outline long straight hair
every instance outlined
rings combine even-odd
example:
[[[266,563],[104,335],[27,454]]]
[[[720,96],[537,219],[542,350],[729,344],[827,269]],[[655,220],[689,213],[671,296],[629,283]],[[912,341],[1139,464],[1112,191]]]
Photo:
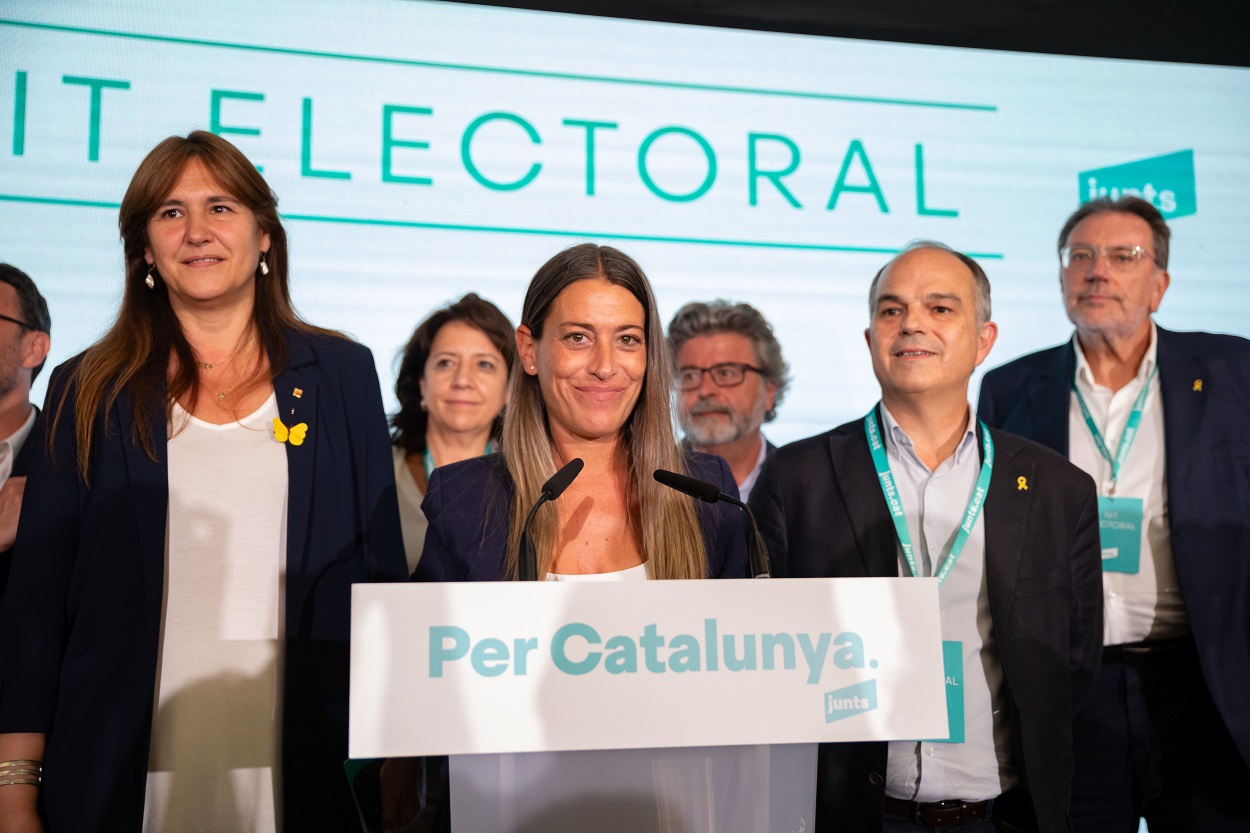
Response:
[[[707,577],[707,559],[692,499],[654,481],[653,472],[660,468],[688,474],[684,456],[674,438],[671,408],[672,375],[662,328],[651,287],[639,264],[615,248],[586,243],[572,247],[555,255],[537,271],[528,288],[520,320],[536,340],[540,339],[551,306],[564,289],[578,281],[597,278],[626,289],[643,305],[646,374],[638,400],[622,429],[628,469],[627,502],[638,507],[643,553],[657,579],[690,579]],[[503,455],[515,487],[511,504],[505,577],[517,577],[517,552],[526,515],[540,494],[542,485],[556,470],[553,442],[538,378],[524,373],[518,364],[511,377],[510,403],[505,416]],[[538,555],[540,577],[548,573],[557,533],[555,512],[540,512],[530,527]]]
[[[206,131],[194,131],[186,137],[172,136],[159,143],[138,166],[120,206],[119,224],[126,266],[122,303],[116,320],[107,333],[83,353],[62,390],[54,415],[54,434],[71,389],[76,389],[74,416],[78,474],[89,484],[89,463],[97,413],[111,409],[125,390],[133,399],[134,417],[130,438],[150,459],[157,460],[154,415],[163,411],[168,425],[174,402],[186,395],[194,402],[200,386],[195,356],[175,316],[163,279],[150,290],[144,282],[150,268],[145,259],[148,222],[174,188],[188,164],[197,159],[218,186],[253,212],[261,230],[270,236],[266,275],[256,268],[253,323],[263,349],[268,349],[270,380],[288,367],[285,329],[339,337],[343,334],[306,324],[295,312],[288,289],[288,242],[277,212],[277,197],[247,158],[226,140]]]

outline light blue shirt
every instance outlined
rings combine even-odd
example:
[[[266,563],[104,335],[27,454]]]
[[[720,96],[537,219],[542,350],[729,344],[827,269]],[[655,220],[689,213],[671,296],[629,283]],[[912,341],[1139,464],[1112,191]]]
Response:
[[[991,621],[985,573],[984,512],[976,522],[957,561],[939,589],[942,640],[962,642],[965,724],[965,743],[891,742],[888,747],[886,794],[896,798],[924,802],[958,799],[973,801],[995,798],[1015,785],[1017,777],[1011,762],[1010,726],[1000,660]],[[961,524],[982,464],[971,409],[965,432],[954,453],[931,471],[918,457],[913,443],[884,406],[883,438],[913,542],[917,567],[927,576],[939,571]],[[900,576],[910,576],[900,545],[897,554]]]

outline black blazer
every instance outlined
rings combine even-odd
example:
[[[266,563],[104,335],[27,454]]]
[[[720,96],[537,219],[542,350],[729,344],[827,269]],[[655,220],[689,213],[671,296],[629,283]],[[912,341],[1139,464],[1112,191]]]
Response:
[[[1012,819],[1025,830],[1066,831],[1072,767],[1071,722],[1076,703],[1091,684],[1100,658],[1102,629],[1101,573],[1095,488],[1090,478],[1048,449],[1007,434],[991,430],[997,457],[984,507],[986,576],[992,622],[1000,653],[1011,716],[1013,759],[1020,775],[1023,800]],[[893,577],[899,575],[896,531],[877,480],[862,421],[851,422],[827,433],[784,446],[766,464],[750,500],[770,552],[774,577]],[[822,744],[818,756],[816,831],[876,833],[882,829],[887,747],[886,742]],[[1019,477],[1025,477],[1028,489],[1019,489]]]
[[[150,459],[130,438],[134,410],[128,393],[96,418],[89,488],[76,475],[72,389],[54,436],[55,463],[45,454],[35,454],[25,494],[3,624],[3,681],[0,690],[0,732],[47,733],[41,807],[48,833],[85,831],[134,833],[142,827],[163,595],[168,486],[165,412],[153,413],[157,460]],[[290,366],[273,380],[280,414],[288,425],[301,420],[310,426],[302,446],[287,446],[288,481],[283,728],[283,810],[285,831],[351,830],[358,825],[343,769],[347,741],[350,584],[403,579],[406,573],[387,430],[374,364],[367,348],[345,339],[287,332]],[[47,401],[54,409],[68,379],[64,365],[52,374]],[[45,432],[37,432],[27,442],[42,449]]]
[[[31,460],[35,453],[31,439],[40,434],[43,413],[36,407],[36,419],[31,431],[22,447],[21,451],[14,460],[10,472],[10,477],[21,476],[26,476],[29,472]],[[2,620],[4,601],[7,590],[9,572],[12,555],[12,548],[0,552],[0,620]]]
[[[1172,554],[1207,687],[1243,759],[1250,765],[1250,340],[1234,336],[1192,332],[1172,332],[1158,326],[1157,359],[1164,414],[1166,485]],[[1074,348],[1070,342],[1017,359],[984,375],[978,413],[989,424],[1033,439],[1067,456],[1069,452],[1069,404],[1076,363]]]
[[[422,506],[429,524],[423,553],[412,578],[417,581],[497,581],[503,578],[509,527],[509,510],[513,486],[501,454],[493,454],[434,469]],[[741,510],[723,502],[711,505],[695,503],[708,561],[708,578],[742,578],[747,576],[746,541]],[[687,462],[692,477],[719,485],[721,491],[736,496],[738,491],[727,463],[719,457],[687,451]]]

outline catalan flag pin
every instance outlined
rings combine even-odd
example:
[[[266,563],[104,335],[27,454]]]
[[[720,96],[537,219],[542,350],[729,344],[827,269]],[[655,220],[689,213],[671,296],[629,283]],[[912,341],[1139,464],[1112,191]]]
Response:
[[[303,393],[302,389],[297,387],[293,389],[293,396],[298,399],[302,397],[302,393]]]

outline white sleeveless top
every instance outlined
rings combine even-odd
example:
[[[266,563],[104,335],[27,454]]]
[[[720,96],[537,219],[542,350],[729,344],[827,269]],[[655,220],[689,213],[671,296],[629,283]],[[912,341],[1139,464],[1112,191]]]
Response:
[[[595,574],[561,574],[547,573],[546,581],[598,581],[602,582],[619,581],[633,581],[654,579],[650,561],[648,561],[638,565],[621,570]]]
[[[278,416],[276,398],[272,393],[259,410],[235,423],[214,425],[198,420],[175,405],[172,426],[180,429],[168,442],[169,503],[166,538],[165,588],[143,830],[152,831],[270,832],[281,829],[281,743],[284,594],[288,476],[285,445],[274,439],[272,419]]]

